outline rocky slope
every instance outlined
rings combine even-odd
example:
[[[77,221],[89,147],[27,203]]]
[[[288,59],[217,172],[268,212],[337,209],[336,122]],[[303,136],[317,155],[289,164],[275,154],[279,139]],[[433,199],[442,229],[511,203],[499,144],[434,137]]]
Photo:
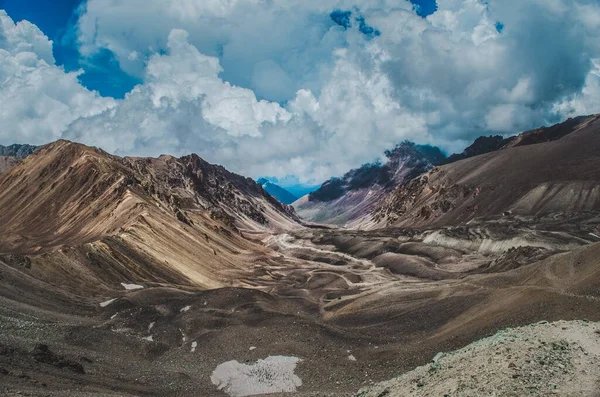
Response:
[[[600,148],[600,116],[577,119],[577,125],[569,124],[570,133],[552,141],[526,145],[514,143],[512,147],[473,157],[435,168],[405,184],[400,185],[376,207],[373,216],[373,223],[380,226],[389,225],[418,227],[423,226],[460,224],[478,217],[540,215],[556,212],[575,213],[600,209],[600,160],[597,155]],[[527,133],[518,138],[521,143],[537,137],[541,133]],[[565,131],[552,127],[541,131]]]
[[[439,352],[450,352],[504,329],[540,321],[581,320],[600,321],[600,211],[594,208],[580,212],[476,217],[460,225],[362,230],[299,225],[289,207],[279,204],[254,182],[202,161],[199,157],[120,158],[86,146],[60,141],[40,149],[0,177],[0,313],[0,395],[62,396],[67,389],[70,396],[238,396],[274,392],[274,396],[324,396],[345,397],[429,362]],[[567,179],[594,177],[596,170],[595,121],[556,141],[501,150],[482,157],[527,149],[531,178],[561,175]],[[509,368],[500,368],[494,360],[487,368],[496,375],[519,373],[525,386],[543,384],[549,375],[527,361],[539,354],[568,364],[568,357],[533,346]],[[507,173],[502,189],[519,201],[524,171],[504,166],[497,168]],[[558,372],[557,392],[562,392],[584,372],[578,368],[566,378]],[[423,390],[439,381],[445,388],[455,373],[423,379]],[[504,160],[478,169],[487,178],[499,178],[486,168],[506,164]],[[444,166],[455,170],[483,156],[478,156]],[[539,336],[549,346],[556,335],[545,333]],[[595,364],[576,355],[573,362]],[[466,378],[464,390],[476,383]],[[521,167],[518,156],[509,161]],[[486,380],[485,367],[477,375]],[[536,147],[545,148],[536,159]],[[565,163],[554,161],[562,154]]]
[[[299,199],[288,191],[280,186],[264,178],[260,178],[257,183],[262,186],[265,191],[275,198],[281,203],[289,205]]]
[[[579,397],[596,397],[600,395],[600,323],[577,321],[560,321],[552,323],[543,322],[520,328],[502,330],[493,336],[476,342],[454,352],[436,354],[430,364],[415,369],[395,379],[361,391],[356,397],[453,396],[542,396],[553,395]]]
[[[194,154],[179,159],[165,155],[158,158],[119,158],[97,149],[65,141],[59,141],[41,148],[0,177],[0,222],[4,226],[0,238],[0,251],[7,262],[27,264],[27,269],[53,269],[42,274],[47,282],[69,267],[72,274],[71,287],[86,285],[93,290],[109,288],[122,282],[167,282],[212,287],[220,286],[232,278],[224,274],[243,269],[249,257],[264,255],[265,250],[245,238],[261,231],[287,229],[298,226],[292,209],[277,202],[252,180],[228,172],[223,167],[211,165]]]
[[[351,170],[341,178],[333,178],[325,182],[319,189],[297,201],[293,204],[300,216],[311,221],[341,225],[354,225],[370,212],[374,204],[381,200],[393,187],[401,184],[428,170],[445,159],[443,153],[435,147],[419,145],[409,142],[403,142],[392,150],[385,152],[388,161],[384,164],[378,163],[364,165],[360,168]]]

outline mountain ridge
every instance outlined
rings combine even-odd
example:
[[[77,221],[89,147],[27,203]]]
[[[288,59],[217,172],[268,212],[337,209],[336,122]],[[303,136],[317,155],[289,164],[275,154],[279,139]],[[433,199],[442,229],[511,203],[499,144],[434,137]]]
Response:
[[[323,183],[320,188],[297,201],[293,204],[300,216],[316,222],[331,223],[341,225],[351,223],[358,220],[368,213],[370,208],[388,191],[397,185],[401,184],[430,169],[446,158],[439,148],[428,145],[418,145],[408,141],[400,142],[394,149],[385,151],[387,162],[368,163],[359,168],[351,170],[340,178],[333,178]]]
[[[578,212],[598,209],[600,205],[600,190],[597,185],[600,180],[600,163],[596,154],[600,148],[600,114],[569,120],[567,124],[566,133],[555,139],[544,139],[539,143],[522,144],[532,135],[528,132],[514,138],[511,146],[439,166],[403,185],[397,186],[393,193],[380,202],[373,210],[373,222],[381,227],[387,225],[419,227],[437,225],[453,225],[483,216],[500,216],[504,215],[537,216],[554,212]],[[565,123],[541,131],[564,131]]]

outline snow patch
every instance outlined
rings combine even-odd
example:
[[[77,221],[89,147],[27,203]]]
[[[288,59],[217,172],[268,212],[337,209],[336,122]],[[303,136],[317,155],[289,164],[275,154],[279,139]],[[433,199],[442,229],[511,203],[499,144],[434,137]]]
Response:
[[[153,336],[151,335],[147,337],[144,337],[141,339],[149,342],[153,342]]]
[[[151,322],[148,327],[148,331],[149,331],[154,327],[155,323],[156,322]]]
[[[348,360],[356,362],[354,361],[356,361],[358,360],[354,357],[356,356],[350,355],[348,356]]]
[[[145,287],[140,285],[134,284],[121,283],[122,286],[127,290],[133,290],[142,289]]]
[[[191,308],[191,306],[187,306],[183,307],[180,311],[182,313],[189,311]]]
[[[597,235],[593,233],[590,233],[588,234],[596,238],[600,239],[600,236]]]
[[[256,347],[255,346],[251,346],[249,349],[249,351],[252,351],[256,349]]]
[[[196,343],[195,341],[191,343],[191,353],[194,353],[197,347],[197,341]]]
[[[231,397],[240,397],[264,394],[284,392],[295,392],[297,387],[301,386],[302,382],[300,378],[294,374],[297,363],[302,360],[296,357],[276,356],[270,356],[263,360],[258,360],[254,365],[243,364],[234,360],[220,364],[213,372],[211,376],[212,383]]]
[[[106,307],[116,300],[118,299],[116,298],[114,298],[107,301],[103,302],[100,303],[101,308],[102,307]]]
[[[117,313],[116,313],[112,315],[110,319],[112,320],[113,319],[119,314]]]

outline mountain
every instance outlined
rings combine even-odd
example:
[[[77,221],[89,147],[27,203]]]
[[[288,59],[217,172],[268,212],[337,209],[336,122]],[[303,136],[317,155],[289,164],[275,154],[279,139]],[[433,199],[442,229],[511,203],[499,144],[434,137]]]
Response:
[[[244,268],[251,252],[261,256],[262,248],[243,237],[270,230],[289,229],[297,226],[295,214],[292,209],[277,202],[252,180],[229,172],[222,167],[209,164],[194,154],[179,158],[164,156],[157,158],[123,158],[111,155],[101,150],[66,141],[59,141],[42,147],[0,176],[0,222],[3,226],[0,236],[0,252],[20,258],[24,255],[36,255],[30,260],[38,265],[58,269],[68,266],[74,279],[94,290],[119,282],[174,282],[181,284],[216,287],[222,285],[223,275]]]
[[[505,142],[502,149],[471,157],[438,167],[405,184],[397,186],[391,194],[379,203],[374,213],[374,224],[417,227],[440,225],[455,225],[481,217],[497,217],[506,214],[518,216],[542,216],[554,213],[577,213],[600,209],[600,158],[600,116],[588,116],[567,121],[551,127],[523,133]]]
[[[14,157],[10,156],[0,156],[0,174],[1,174],[7,171],[11,168],[18,164],[20,160]]]
[[[369,213],[374,204],[393,188],[432,168],[446,158],[439,148],[426,145],[419,145],[409,142],[402,142],[393,149],[385,152],[387,160],[384,164],[380,163],[366,164],[359,168],[350,171],[340,178],[333,178],[323,183],[320,188],[297,201],[293,204],[299,215],[306,219],[318,222],[342,225],[351,223],[359,220]]]
[[[0,156],[9,157],[15,157],[19,159],[23,159],[33,153],[38,147],[36,146],[25,144],[11,144],[13,145],[6,146],[0,145]]]
[[[0,174],[1,174],[7,171],[11,168],[20,163],[20,161],[26,157],[34,152],[37,148],[37,146],[27,145],[14,144],[9,146],[4,146],[0,145]]]
[[[421,203],[434,204],[442,189],[462,193],[451,204],[469,206],[477,189],[469,189],[470,183],[494,183],[496,190],[481,185],[476,198],[482,211],[499,200],[498,211],[513,201],[549,209],[533,216],[516,214],[467,217],[451,206],[442,222],[435,224],[428,218],[381,217],[378,230],[334,228],[300,223],[292,208],[276,201],[258,183],[201,160],[198,156],[143,158],[113,156],[99,149],[61,140],[40,148],[0,176],[0,387],[2,395],[47,395],[104,396],[221,396],[290,392],[289,396],[354,396],[362,387],[373,385],[366,395],[405,395],[406,388],[375,384],[427,363],[439,352],[453,351],[507,327],[519,327],[543,320],[600,320],[600,209],[596,205],[600,120],[591,118],[557,141],[507,148],[433,168],[433,160],[413,144],[404,144],[389,152],[388,178],[380,167],[368,167],[350,176],[342,186],[344,197],[376,180],[384,198],[393,198],[402,186],[408,190],[406,212],[422,214]],[[571,366],[562,358],[570,351],[551,343],[557,341],[537,334],[529,354],[544,353],[544,369],[558,373]],[[491,365],[505,375],[512,374],[511,361],[521,358],[506,350],[508,340],[491,347],[503,350]],[[412,393],[436,381],[437,367],[423,375],[426,384],[415,389],[413,378],[404,384]],[[598,362],[600,355],[594,347],[580,364],[588,366]],[[550,190],[521,201],[541,181]],[[422,169],[430,170],[393,189],[393,179],[405,180]],[[433,181],[442,170],[447,175],[434,184],[420,184],[426,176]],[[473,366],[483,378],[486,367]],[[531,365],[542,365],[535,357],[528,357]],[[479,386],[467,374],[465,384]],[[453,369],[451,377],[467,372]]]
[[[275,198],[280,202],[284,204],[291,204],[298,199],[298,198],[291,193],[285,189],[271,182],[265,178],[261,178],[256,182],[262,186],[265,191]]]
[[[592,116],[578,116],[580,117],[570,118],[563,122],[549,127],[541,127],[537,129],[524,132],[520,134],[506,138],[499,135],[493,136],[483,136],[479,137],[468,147],[462,153],[450,155],[446,160],[440,163],[447,164],[464,159],[510,147],[524,146],[539,143],[548,142],[559,139],[571,133],[583,122]]]

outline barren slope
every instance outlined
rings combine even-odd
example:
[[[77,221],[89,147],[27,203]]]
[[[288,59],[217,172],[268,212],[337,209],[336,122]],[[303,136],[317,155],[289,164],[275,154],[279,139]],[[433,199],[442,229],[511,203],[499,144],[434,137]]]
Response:
[[[239,395],[239,386],[250,383],[254,390],[287,390],[298,396],[350,396],[362,388],[427,363],[437,352],[454,350],[509,326],[520,326],[542,320],[600,319],[600,217],[597,212],[480,218],[456,227],[363,230],[298,226],[289,208],[273,203],[256,184],[191,156],[178,159],[165,155],[157,159],[119,158],[81,145],[61,141],[40,150],[0,178],[0,209],[7,230],[0,237],[0,393],[61,396],[66,389],[73,396],[212,396]]]
[[[92,290],[129,281],[161,283],[189,284],[207,287],[219,287],[235,279],[236,269],[248,269],[247,259],[264,255],[265,249],[241,236],[244,231],[255,233],[265,230],[295,227],[294,213],[273,199],[251,180],[230,173],[219,167],[210,165],[194,155],[178,159],[167,156],[156,159],[122,159],[93,148],[64,141],[59,141],[43,148],[0,177],[0,222],[3,226],[0,242],[0,251],[11,261],[31,263],[43,279],[60,278],[67,268],[72,274],[69,285],[76,288],[80,282],[88,285]]]
[[[572,133],[555,141],[509,148],[481,155],[436,168],[407,184],[400,186],[375,209],[373,219],[378,225],[421,226],[458,224],[479,217],[501,216],[505,212],[517,215],[540,215],[556,212],[572,213],[600,210],[600,156],[600,116],[585,119]]]

